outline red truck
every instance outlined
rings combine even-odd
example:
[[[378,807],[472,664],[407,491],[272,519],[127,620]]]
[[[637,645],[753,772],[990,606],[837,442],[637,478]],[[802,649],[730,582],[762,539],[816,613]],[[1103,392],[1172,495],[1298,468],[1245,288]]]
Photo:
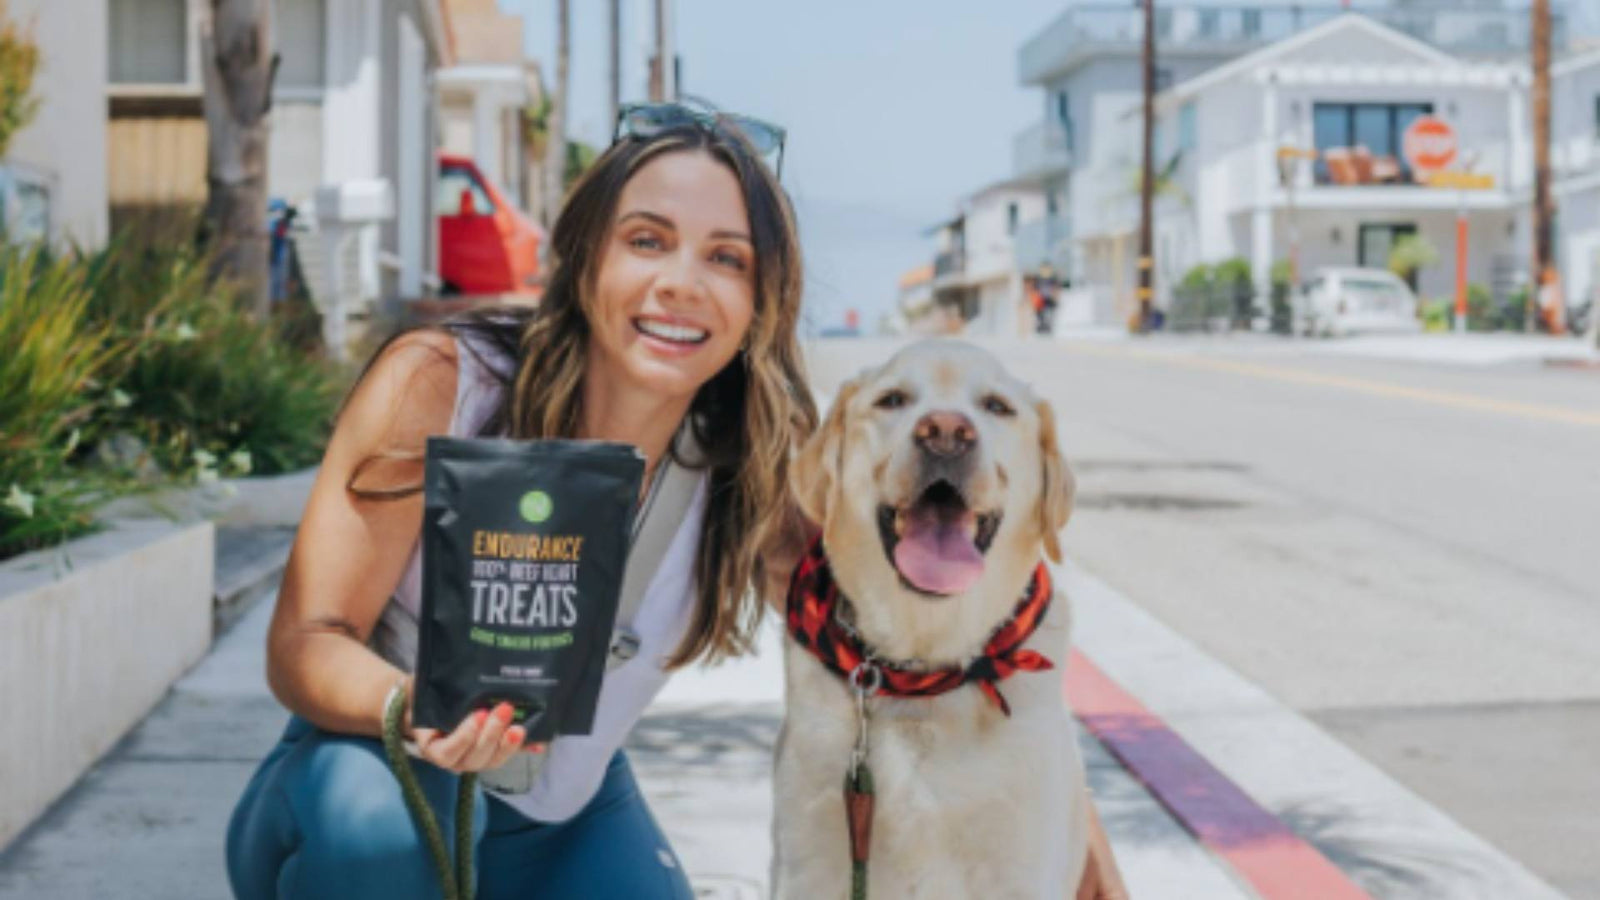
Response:
[[[440,153],[436,196],[440,246],[440,272],[444,294],[479,295],[512,294],[539,295],[542,291],[542,276],[539,266],[539,252],[547,236],[540,226],[517,209],[479,169],[472,158]]]

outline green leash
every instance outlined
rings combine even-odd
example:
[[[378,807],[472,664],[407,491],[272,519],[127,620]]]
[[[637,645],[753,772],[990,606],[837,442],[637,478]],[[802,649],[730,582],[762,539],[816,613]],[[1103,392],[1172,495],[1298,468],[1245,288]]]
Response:
[[[473,874],[473,812],[477,778],[475,772],[459,775],[455,815],[455,863],[453,867],[440,825],[424,795],[403,745],[402,730],[407,698],[405,690],[392,690],[386,703],[383,725],[383,745],[389,765],[398,782],[409,813],[433,860],[444,900],[472,900],[475,889]]]

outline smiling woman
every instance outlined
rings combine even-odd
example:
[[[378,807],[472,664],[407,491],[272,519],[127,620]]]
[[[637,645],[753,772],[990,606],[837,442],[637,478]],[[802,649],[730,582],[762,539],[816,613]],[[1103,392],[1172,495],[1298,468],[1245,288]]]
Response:
[[[483,772],[491,791],[460,810],[475,853],[479,897],[687,899],[690,885],[638,791],[619,747],[671,671],[695,660],[742,653],[760,617],[762,593],[798,554],[799,518],[787,487],[791,450],[817,423],[796,339],[802,267],[789,201],[754,149],[719,117],[663,117],[678,125],[623,135],[575,185],[551,234],[556,265],[538,309],[494,308],[396,336],[379,349],[345,402],[297,535],[268,639],[268,678],[276,695],[296,716],[241,798],[229,828],[227,864],[238,897],[436,897],[429,861],[376,741],[390,696],[410,696],[420,609],[421,448],[429,436],[592,439],[632,443],[647,457],[647,475],[635,527],[669,521],[668,540],[631,621],[621,622],[589,735],[559,737],[535,756],[517,752],[527,735],[505,706],[477,710],[449,733],[416,727],[417,775],[444,831],[457,826],[447,803],[461,773]],[[653,502],[669,479],[691,479],[677,506]],[[533,549],[499,547],[513,556]]]

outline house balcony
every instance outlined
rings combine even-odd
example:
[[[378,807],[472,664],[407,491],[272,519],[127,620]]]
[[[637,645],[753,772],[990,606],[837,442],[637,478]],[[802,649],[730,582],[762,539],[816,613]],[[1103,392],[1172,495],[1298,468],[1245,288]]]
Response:
[[[1028,274],[1034,273],[1047,263],[1059,274],[1065,274],[1070,266],[1070,245],[1072,237],[1072,224],[1069,216],[1055,215],[1025,223],[1019,227],[1013,239],[1013,250],[1015,263],[1019,271]]]
[[[1156,43],[1193,54],[1197,52],[1229,57],[1272,43],[1350,12],[1339,2],[1322,1],[1296,5],[1163,5],[1155,10]],[[1018,79],[1024,85],[1045,85],[1093,57],[1112,55],[1137,55],[1142,48],[1143,10],[1135,4],[1092,3],[1068,9],[1018,49]],[[1396,8],[1363,8],[1356,12],[1452,54],[1483,58],[1520,58],[1529,48],[1530,17],[1524,9],[1462,9],[1453,0],[1424,0]],[[1567,46],[1566,15],[1559,9],[1552,12],[1552,45],[1559,51]]]
[[[1014,136],[1012,156],[1014,176],[1021,179],[1042,180],[1065,174],[1072,166],[1072,154],[1067,146],[1065,133],[1059,125],[1053,122],[1045,121],[1033,125]]]

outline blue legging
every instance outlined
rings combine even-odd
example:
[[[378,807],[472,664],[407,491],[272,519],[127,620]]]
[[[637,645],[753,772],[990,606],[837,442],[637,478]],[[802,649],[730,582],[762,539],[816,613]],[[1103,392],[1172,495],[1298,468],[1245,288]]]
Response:
[[[233,891],[240,900],[316,900],[320,898],[408,900],[440,897],[432,862],[418,836],[376,739],[328,733],[295,716],[247,787],[232,816],[227,835],[227,867]],[[532,821],[497,799],[480,794],[473,813],[480,900],[690,900],[693,894],[672,850],[647,806],[621,751],[611,760],[602,787],[578,816],[559,824]],[[455,775],[420,761],[413,761],[420,783],[447,836],[454,833]]]

